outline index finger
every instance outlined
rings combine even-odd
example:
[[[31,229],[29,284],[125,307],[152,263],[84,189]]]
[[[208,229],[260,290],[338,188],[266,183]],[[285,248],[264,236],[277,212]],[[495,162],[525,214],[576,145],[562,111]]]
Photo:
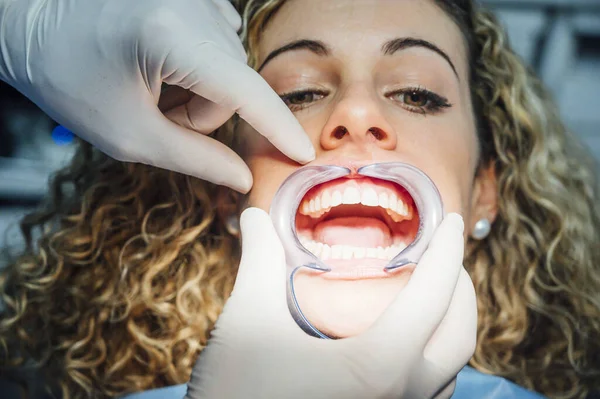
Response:
[[[169,69],[178,71],[170,77],[168,83],[179,85],[217,104],[230,109],[235,112],[287,156],[302,164],[309,162],[315,158],[315,149],[300,124],[282,100],[259,74],[247,65],[221,51],[213,43],[204,43],[200,49],[196,48],[189,52],[182,49],[171,53],[166,63],[177,67]]]

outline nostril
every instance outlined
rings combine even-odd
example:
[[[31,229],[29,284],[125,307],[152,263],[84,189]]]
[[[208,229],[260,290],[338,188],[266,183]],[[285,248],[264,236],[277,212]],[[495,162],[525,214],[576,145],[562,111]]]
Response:
[[[376,127],[373,127],[369,129],[368,132],[373,135],[374,138],[379,141],[384,140],[386,137],[386,133],[382,130]]]
[[[345,127],[341,126],[337,126],[339,127],[336,127],[333,133],[334,138],[339,140],[342,139],[348,132],[348,131]]]

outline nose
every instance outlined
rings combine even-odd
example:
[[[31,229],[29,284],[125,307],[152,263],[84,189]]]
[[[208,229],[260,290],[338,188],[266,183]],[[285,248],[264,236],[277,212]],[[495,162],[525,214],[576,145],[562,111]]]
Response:
[[[362,147],[369,146],[377,146],[385,150],[395,150],[397,143],[397,136],[393,129],[386,119],[382,111],[382,104],[375,93],[371,93],[364,88],[354,88],[345,92],[335,105],[321,133],[320,144],[324,150],[333,150],[345,145],[354,145]]]

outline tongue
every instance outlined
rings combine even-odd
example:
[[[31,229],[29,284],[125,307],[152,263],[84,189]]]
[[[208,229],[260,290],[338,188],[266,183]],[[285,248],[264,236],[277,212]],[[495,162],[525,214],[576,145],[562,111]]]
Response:
[[[331,245],[346,245],[358,247],[375,248],[379,246],[386,247],[392,244],[392,240],[390,230],[384,222],[378,219],[369,217],[341,217],[324,221],[315,226],[313,235],[313,239]]]

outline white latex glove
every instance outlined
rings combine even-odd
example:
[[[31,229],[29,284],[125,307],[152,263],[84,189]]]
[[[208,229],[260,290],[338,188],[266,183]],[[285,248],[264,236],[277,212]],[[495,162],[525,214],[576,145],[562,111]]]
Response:
[[[239,16],[228,0],[0,0],[0,78],[28,97],[56,121],[118,160],[144,163],[192,175],[245,192],[252,186],[252,176],[244,162],[230,149],[207,136],[236,112],[284,153],[298,162],[304,163],[314,159],[314,148],[292,113],[259,74],[246,65],[246,55],[236,32],[242,23]],[[169,121],[157,108],[162,82],[188,89],[197,95],[188,102],[168,112]]]
[[[194,368],[188,387],[187,399],[272,398],[416,398],[449,397],[454,389],[454,377],[472,356],[475,347],[477,310],[473,285],[463,266],[463,219],[455,214],[448,215],[439,227],[408,284],[371,329],[359,336],[340,340],[324,340],[308,336],[293,321],[286,304],[286,277],[284,252],[268,214],[256,208],[249,208],[241,216],[242,258],[234,289],[217,323],[207,346],[201,354]]]

